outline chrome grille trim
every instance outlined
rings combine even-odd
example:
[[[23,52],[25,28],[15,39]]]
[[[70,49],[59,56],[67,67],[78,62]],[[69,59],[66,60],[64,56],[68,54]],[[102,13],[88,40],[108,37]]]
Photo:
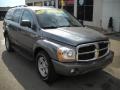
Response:
[[[96,51],[90,51],[90,52],[78,53],[78,55],[89,54],[90,53],[94,53]]]
[[[100,49],[99,48],[99,44],[102,43],[108,43],[108,44],[111,42],[107,41],[99,41],[101,42],[97,42],[84,44],[77,46],[76,51],[77,51],[76,56],[76,60],[79,61],[88,62],[89,61],[93,61],[97,59],[99,59],[105,56],[109,53],[109,45],[107,47]],[[85,60],[78,60],[78,55],[82,55],[92,53],[96,54],[96,52],[98,52],[102,51],[103,50],[107,50],[105,54],[101,56],[97,55],[97,57],[95,54],[95,57],[91,59]],[[94,51],[85,52],[81,53],[78,52],[79,48],[86,47],[86,46],[90,46],[91,45],[95,45],[96,47]],[[98,51],[96,51],[96,50],[97,50]],[[99,53],[99,54],[100,54],[101,53]]]
[[[108,47],[106,48],[100,49],[99,51],[105,50],[109,48]]]

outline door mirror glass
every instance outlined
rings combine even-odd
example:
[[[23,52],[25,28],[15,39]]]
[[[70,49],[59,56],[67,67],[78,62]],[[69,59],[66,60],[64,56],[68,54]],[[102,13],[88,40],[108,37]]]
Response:
[[[22,26],[31,28],[31,22],[28,20],[22,20],[20,24]]]

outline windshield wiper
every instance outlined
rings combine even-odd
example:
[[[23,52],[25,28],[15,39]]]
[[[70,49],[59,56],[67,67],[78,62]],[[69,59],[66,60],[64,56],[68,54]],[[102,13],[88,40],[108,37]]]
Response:
[[[67,26],[58,26],[61,27],[82,27],[78,25],[69,25]]]
[[[80,27],[82,26],[76,25],[71,25],[74,27]]]
[[[56,26],[49,26],[47,27],[42,27],[42,28],[46,29],[50,29],[59,28]]]
[[[72,27],[69,25],[65,25],[67,26],[58,26],[61,27]]]

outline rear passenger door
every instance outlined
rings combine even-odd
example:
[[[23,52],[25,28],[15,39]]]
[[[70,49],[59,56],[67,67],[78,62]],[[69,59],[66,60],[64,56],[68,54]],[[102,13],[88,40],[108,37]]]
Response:
[[[20,17],[22,14],[22,10],[20,9],[16,9],[13,14],[12,21],[11,26],[10,24],[11,30],[11,36],[13,41],[11,42],[14,42],[17,46],[19,43],[18,37],[19,35],[19,31],[18,27],[20,27],[20,22],[19,24],[20,18]]]
[[[10,9],[7,13],[4,20],[3,25],[3,29],[8,32],[9,37],[12,42],[15,41],[14,38],[13,25],[13,15],[14,9]]]
[[[26,10],[23,12],[22,18],[21,16],[21,21],[24,20],[29,20],[31,23],[31,27],[27,27],[21,26],[20,29],[21,30],[19,34],[20,34],[19,41],[21,45],[24,49],[25,50],[29,53],[27,54],[32,54],[34,42],[35,43],[37,39],[36,35],[37,37],[37,30],[34,29],[33,31],[34,22],[34,18],[33,15],[30,11]]]

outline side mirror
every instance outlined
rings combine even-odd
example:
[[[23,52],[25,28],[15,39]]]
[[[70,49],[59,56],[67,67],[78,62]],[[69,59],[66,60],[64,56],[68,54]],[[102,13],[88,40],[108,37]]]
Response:
[[[33,24],[31,28],[34,30],[38,29],[37,28],[35,24]]]
[[[22,20],[20,24],[22,26],[31,28],[31,22],[28,20]]]

